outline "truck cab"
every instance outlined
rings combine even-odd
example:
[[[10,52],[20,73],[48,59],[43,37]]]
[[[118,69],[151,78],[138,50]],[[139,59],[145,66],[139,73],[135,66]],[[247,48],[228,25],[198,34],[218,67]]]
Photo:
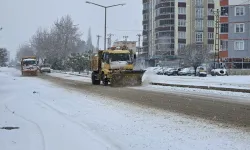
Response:
[[[36,59],[36,57],[32,56],[28,57],[23,57],[21,61],[21,69],[22,75],[29,75],[27,74],[31,75],[35,75],[35,76],[37,75],[38,67],[38,63]]]

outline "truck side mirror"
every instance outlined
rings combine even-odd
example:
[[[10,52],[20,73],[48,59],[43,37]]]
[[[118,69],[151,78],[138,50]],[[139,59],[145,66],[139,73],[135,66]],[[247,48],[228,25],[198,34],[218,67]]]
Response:
[[[134,59],[136,59],[136,54],[134,54]]]

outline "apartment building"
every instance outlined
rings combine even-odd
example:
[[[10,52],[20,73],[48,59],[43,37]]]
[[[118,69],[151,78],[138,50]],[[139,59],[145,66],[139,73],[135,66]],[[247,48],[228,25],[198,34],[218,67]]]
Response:
[[[143,51],[146,56],[151,57],[165,55],[171,56],[174,55],[178,55],[178,49],[184,47],[186,44],[195,43],[198,45],[206,44],[212,51],[214,48],[214,26],[215,22],[214,11],[219,5],[219,0],[143,0]]]
[[[220,28],[220,56],[221,60],[228,63],[228,64],[232,64],[236,68],[250,68],[250,13],[250,1],[248,0],[221,0],[220,5],[221,5]],[[231,65],[228,67],[232,67]]]

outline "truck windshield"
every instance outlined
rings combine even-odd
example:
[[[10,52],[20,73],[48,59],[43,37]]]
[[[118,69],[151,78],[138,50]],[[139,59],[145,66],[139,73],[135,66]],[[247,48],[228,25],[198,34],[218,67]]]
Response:
[[[110,57],[111,61],[130,61],[130,55],[127,53],[122,53],[120,54],[110,54]]]
[[[36,65],[36,61],[34,60],[30,61],[23,61],[23,65],[25,66],[32,65]]]

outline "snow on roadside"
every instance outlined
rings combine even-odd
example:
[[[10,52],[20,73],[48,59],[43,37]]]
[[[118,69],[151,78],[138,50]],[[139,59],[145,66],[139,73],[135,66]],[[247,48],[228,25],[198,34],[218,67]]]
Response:
[[[149,67],[145,73],[146,78],[147,76],[147,82],[164,83],[172,84],[189,85],[203,86],[218,87],[233,88],[246,89],[250,89],[250,76],[210,76],[204,77],[184,76],[172,76],[160,75],[156,75],[157,70],[162,69],[159,67]]]
[[[91,78],[87,77],[73,75],[61,73],[48,73],[47,75],[60,78],[71,80],[80,81],[87,82],[91,82]]]
[[[75,149],[125,149],[148,150],[155,149],[159,150],[172,149],[233,149],[248,149],[250,146],[250,134],[243,131],[223,126],[212,125],[197,119],[196,120],[173,113],[125,104],[117,101],[111,100],[105,97],[76,92],[70,89],[65,89],[40,79],[31,77],[20,77],[15,70],[8,70],[0,73],[0,97],[0,126],[19,126],[20,130],[0,130],[0,140],[1,150],[22,149],[28,150],[39,149],[53,150],[58,149],[62,150]]]

